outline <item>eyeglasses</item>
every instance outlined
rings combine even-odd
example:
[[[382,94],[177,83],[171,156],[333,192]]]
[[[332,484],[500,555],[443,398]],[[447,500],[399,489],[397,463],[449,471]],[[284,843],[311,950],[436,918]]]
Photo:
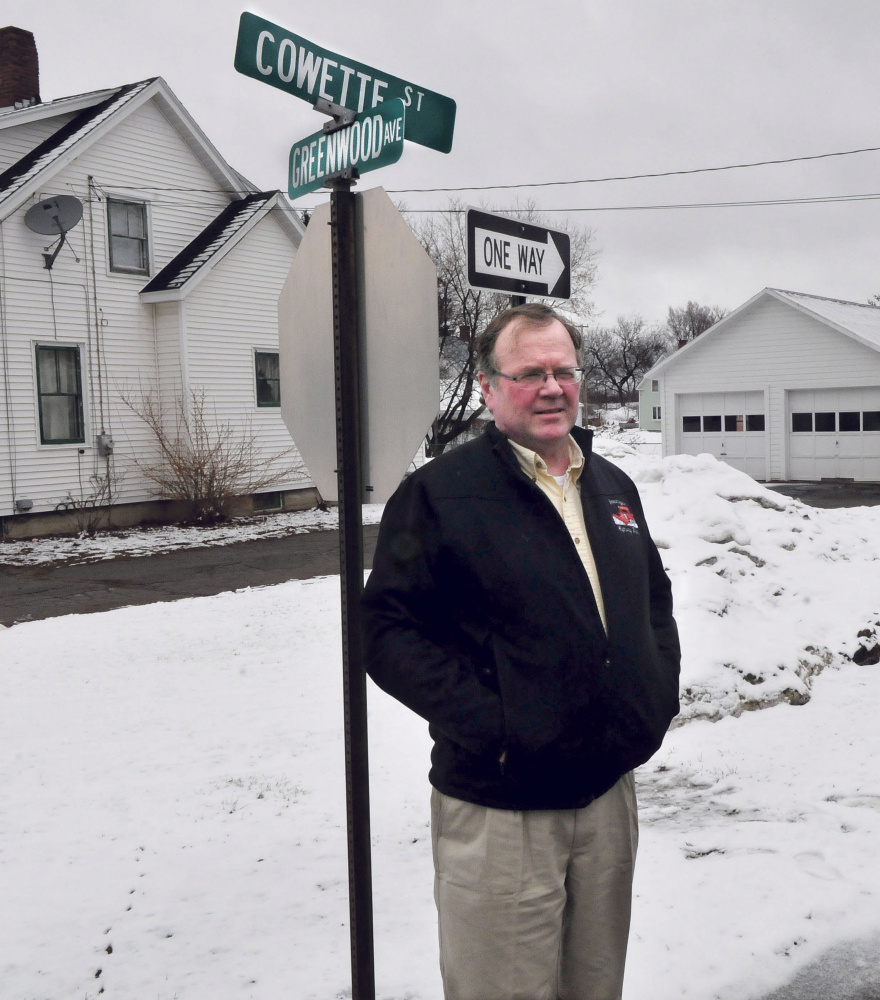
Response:
[[[499,371],[494,371],[493,374],[524,386],[533,388],[545,384],[551,375],[560,387],[572,386],[580,383],[584,373],[582,368],[564,368],[548,372],[536,370],[525,372],[519,375],[509,375]]]

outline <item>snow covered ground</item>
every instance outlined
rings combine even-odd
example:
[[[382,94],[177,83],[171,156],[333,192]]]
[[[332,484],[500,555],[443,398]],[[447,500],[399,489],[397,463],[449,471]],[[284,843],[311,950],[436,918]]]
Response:
[[[61,563],[90,563],[126,556],[131,557],[150,556],[178,549],[232,544],[241,542],[338,528],[337,508],[324,510],[316,508],[303,511],[259,515],[209,527],[192,527],[172,525],[153,527],[142,527],[68,537],[51,537],[6,541],[0,544],[0,564],[15,566]],[[382,505],[364,505],[363,510],[363,523],[378,523],[383,509]]]
[[[0,805],[0,977],[3,1000],[91,1000],[101,993],[120,1000],[326,1000],[349,995],[338,578],[330,577],[197,599],[26,623],[0,630],[0,744],[6,779]],[[839,941],[880,939],[880,726],[880,664],[871,664],[880,630],[880,508],[817,510],[779,496],[708,456],[656,459],[607,438],[596,445],[638,481],[652,530],[673,580],[683,644],[683,721],[638,776],[642,829],[626,999],[753,1000],[774,989]],[[377,995],[385,1000],[439,1000],[426,779],[429,744],[425,724],[371,686],[370,707]]]

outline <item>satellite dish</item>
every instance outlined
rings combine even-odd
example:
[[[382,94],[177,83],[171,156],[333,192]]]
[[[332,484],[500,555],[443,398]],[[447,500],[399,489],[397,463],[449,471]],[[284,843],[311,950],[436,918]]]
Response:
[[[67,232],[74,228],[81,220],[83,215],[83,204],[78,198],[68,195],[59,195],[43,200],[30,208],[25,215],[24,222],[30,230],[41,235],[61,236],[61,238],[53,254],[44,253],[45,267],[50,270],[65,241]]]

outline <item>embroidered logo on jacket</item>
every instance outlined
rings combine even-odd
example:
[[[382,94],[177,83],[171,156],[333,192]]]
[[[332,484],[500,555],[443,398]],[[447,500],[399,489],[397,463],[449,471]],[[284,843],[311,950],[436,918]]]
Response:
[[[617,500],[609,500],[612,510],[612,517],[619,530],[629,533],[638,533],[638,525],[629,507],[625,504]]]

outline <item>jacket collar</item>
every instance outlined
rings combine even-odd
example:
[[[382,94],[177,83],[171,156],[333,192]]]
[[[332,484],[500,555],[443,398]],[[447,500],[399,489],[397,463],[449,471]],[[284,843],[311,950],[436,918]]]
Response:
[[[489,441],[493,451],[506,465],[520,474],[524,475],[518,460],[512,449],[509,445],[507,436],[500,431],[494,423],[489,423],[486,428],[485,434]],[[576,426],[572,428],[571,433],[584,455],[584,473],[589,469],[592,450],[593,431]]]

